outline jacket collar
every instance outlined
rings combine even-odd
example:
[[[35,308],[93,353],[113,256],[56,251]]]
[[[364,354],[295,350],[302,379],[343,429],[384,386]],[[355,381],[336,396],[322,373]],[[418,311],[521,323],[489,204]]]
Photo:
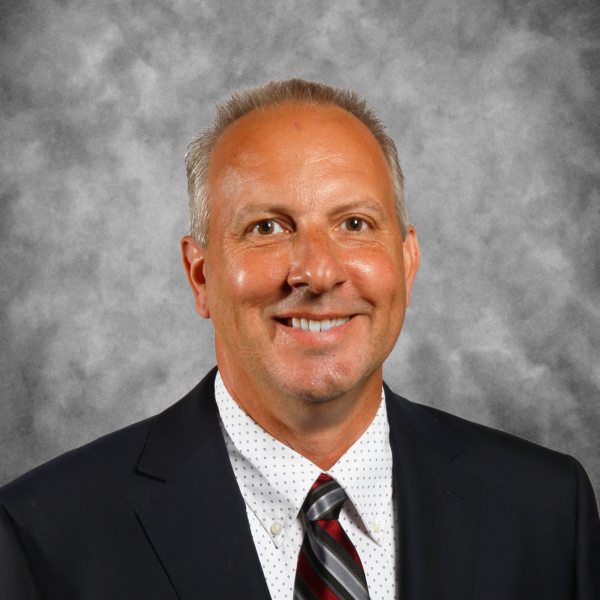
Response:
[[[447,600],[471,597],[474,581],[481,506],[481,485],[455,464],[465,449],[452,432],[424,408],[396,395],[384,384],[390,424],[390,439],[394,460],[394,477],[399,519],[400,551],[400,587],[402,600],[423,600],[434,598]]]
[[[166,483],[158,493],[148,496],[137,509],[136,513],[155,551],[168,574],[181,600],[203,597],[217,600],[241,597],[256,600],[268,600],[270,596],[253,541],[243,500],[230,465],[223,437],[220,430],[214,392],[214,369],[182,400],[156,417],[137,468],[139,473],[162,480]]]

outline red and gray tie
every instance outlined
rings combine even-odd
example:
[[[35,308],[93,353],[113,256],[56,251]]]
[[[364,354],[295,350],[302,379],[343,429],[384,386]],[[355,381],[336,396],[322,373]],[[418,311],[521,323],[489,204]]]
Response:
[[[362,564],[354,546],[338,521],[340,510],[347,497],[345,492],[336,481],[322,473],[311,489],[302,507],[305,518],[306,531],[299,556],[294,591],[294,600],[369,600],[368,588]]]

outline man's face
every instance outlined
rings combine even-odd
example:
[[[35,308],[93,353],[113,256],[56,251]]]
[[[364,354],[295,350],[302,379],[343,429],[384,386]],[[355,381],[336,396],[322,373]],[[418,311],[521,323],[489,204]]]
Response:
[[[218,361],[234,376],[237,372],[273,393],[319,401],[338,397],[369,379],[379,368],[395,344],[403,322],[408,296],[405,262],[411,271],[416,241],[412,228],[409,237],[411,258],[403,257],[403,246],[394,208],[393,190],[387,163],[374,137],[360,121],[340,108],[288,103],[264,112],[254,111],[234,123],[220,138],[212,155],[208,180],[213,203],[203,269],[205,283],[197,303],[199,312],[213,321]],[[408,280],[409,289],[416,265]]]

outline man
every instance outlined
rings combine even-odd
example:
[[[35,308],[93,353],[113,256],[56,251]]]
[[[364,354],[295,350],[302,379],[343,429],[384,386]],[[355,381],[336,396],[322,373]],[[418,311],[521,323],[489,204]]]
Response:
[[[37,468],[0,490],[0,597],[5,598],[93,598],[420,599],[600,599],[600,526],[593,491],[584,470],[574,459],[398,397],[382,381],[382,365],[399,336],[419,260],[416,232],[407,222],[395,146],[367,105],[352,93],[294,79],[243,92],[218,109],[217,121],[195,141],[187,157],[192,230],[182,241],[183,260],[199,315],[214,322],[217,366],[187,397],[157,416],[110,435]]]

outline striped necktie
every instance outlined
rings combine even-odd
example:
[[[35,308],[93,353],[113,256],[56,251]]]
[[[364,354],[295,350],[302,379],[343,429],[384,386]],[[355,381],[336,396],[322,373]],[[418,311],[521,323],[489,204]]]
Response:
[[[325,474],[321,474],[311,489],[302,507],[305,519],[306,531],[299,556],[294,589],[294,600],[369,600],[368,588],[362,564],[354,546],[338,521],[339,513],[347,495],[338,483]]]

